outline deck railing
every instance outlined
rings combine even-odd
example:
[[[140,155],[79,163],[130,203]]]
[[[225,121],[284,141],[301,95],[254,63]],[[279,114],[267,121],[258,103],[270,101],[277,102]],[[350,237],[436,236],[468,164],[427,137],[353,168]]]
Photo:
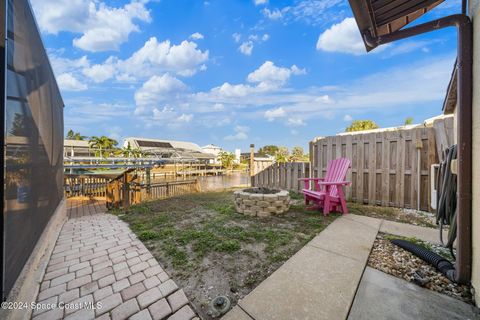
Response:
[[[199,192],[200,190],[200,186],[197,179],[191,180],[151,183],[141,181],[138,176],[127,172],[121,176],[111,180],[106,187],[106,200],[107,208],[122,208],[126,209],[130,206],[136,204],[146,201],[161,199],[192,193]]]
[[[159,182],[150,183],[141,179],[132,171],[128,171],[123,174],[115,178],[83,176],[66,175],[64,179],[64,193],[66,198],[77,197],[105,197],[107,208],[127,208],[132,205],[151,200],[162,199],[185,194],[195,193],[200,191],[200,185],[197,179],[177,181]]]
[[[64,179],[64,191],[65,197],[69,198],[76,196],[99,197],[106,197],[106,187],[110,179],[103,177],[95,177],[72,175],[66,175]]]

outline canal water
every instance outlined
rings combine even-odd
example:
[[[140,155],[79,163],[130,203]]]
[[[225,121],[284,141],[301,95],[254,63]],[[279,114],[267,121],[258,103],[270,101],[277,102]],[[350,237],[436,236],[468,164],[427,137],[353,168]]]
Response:
[[[250,178],[248,172],[231,172],[222,175],[210,176],[204,176],[190,177],[184,178],[187,180],[198,179],[200,186],[201,192],[210,191],[217,191],[231,188],[236,187],[246,187],[250,185]],[[173,179],[155,178],[156,179],[151,179],[151,183],[159,182],[174,181]],[[185,180],[179,177],[176,181]]]

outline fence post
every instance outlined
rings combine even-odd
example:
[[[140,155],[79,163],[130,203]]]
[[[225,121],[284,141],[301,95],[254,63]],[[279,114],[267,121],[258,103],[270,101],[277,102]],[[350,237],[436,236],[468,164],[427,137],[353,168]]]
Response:
[[[150,168],[147,168],[146,171],[146,190],[147,198],[148,200],[151,196],[151,175],[150,177],[151,172]]]
[[[254,176],[254,144],[250,144],[250,160],[249,158],[250,179],[251,180],[250,182],[251,186],[254,186],[254,180],[253,182]]]
[[[130,187],[129,183],[130,183],[129,179],[129,175],[128,173],[124,173],[123,178],[123,206],[124,210],[127,210],[129,208],[130,202],[130,196],[129,192]]]

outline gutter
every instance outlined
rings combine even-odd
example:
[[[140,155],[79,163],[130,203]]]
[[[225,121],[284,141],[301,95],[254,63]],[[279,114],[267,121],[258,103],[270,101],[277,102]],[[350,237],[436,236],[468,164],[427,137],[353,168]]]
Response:
[[[421,34],[449,27],[456,27],[458,35],[457,40],[457,48],[458,52],[457,69],[458,78],[457,87],[458,95],[457,100],[458,104],[457,137],[458,153],[457,157],[458,167],[457,182],[458,186],[457,191],[457,258],[455,264],[454,278],[457,283],[464,284],[469,282],[471,277],[472,251],[472,240],[471,236],[472,222],[472,147],[472,75],[473,57],[472,53],[473,39],[473,31],[471,19],[466,14],[455,14],[388,34],[383,36],[373,37],[368,30],[363,35],[365,43],[372,47]]]

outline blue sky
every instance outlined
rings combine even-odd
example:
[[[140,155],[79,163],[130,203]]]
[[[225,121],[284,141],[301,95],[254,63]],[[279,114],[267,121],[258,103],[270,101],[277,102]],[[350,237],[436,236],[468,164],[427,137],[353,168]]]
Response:
[[[259,146],[270,144],[306,147],[312,138],[340,133],[354,119],[372,119],[382,127],[401,125],[407,117],[413,116],[416,123],[440,113],[456,53],[455,30],[443,30],[394,43],[366,54],[347,0],[210,0],[206,1],[194,0],[31,0],[32,4],[65,104],[65,130],[72,129],[86,135],[107,135],[119,140],[131,136],[194,141],[200,145],[212,143],[230,150],[237,148],[246,150],[251,142]],[[460,9],[460,1],[448,0],[416,23],[451,13]]]

